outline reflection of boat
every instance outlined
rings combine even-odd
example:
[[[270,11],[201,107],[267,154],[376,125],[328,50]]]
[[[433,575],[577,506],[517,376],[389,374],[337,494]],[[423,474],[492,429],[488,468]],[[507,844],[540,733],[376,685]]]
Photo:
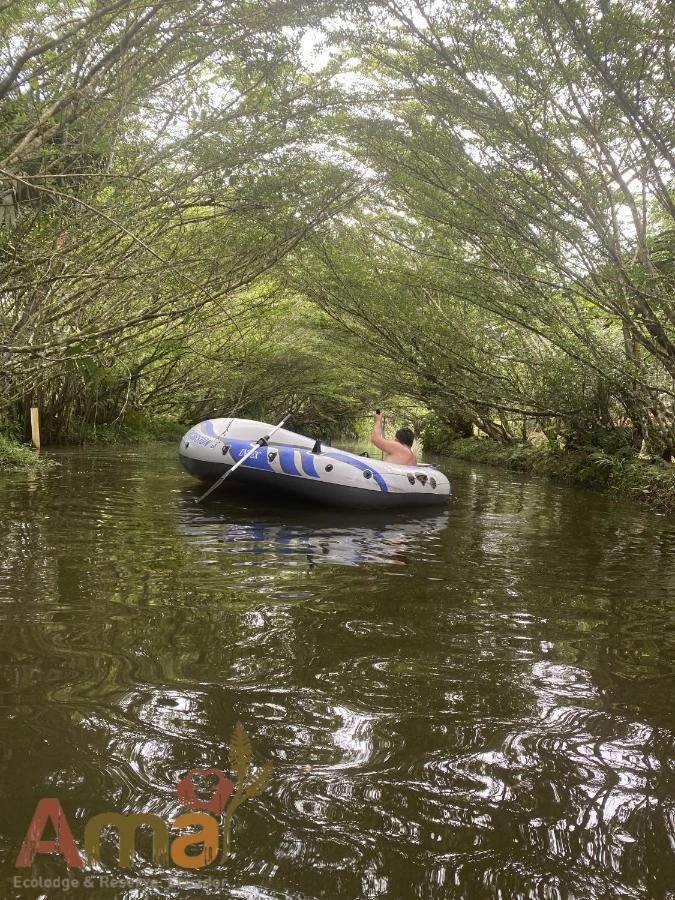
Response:
[[[282,489],[308,499],[333,505],[357,508],[386,508],[445,504],[450,496],[450,485],[446,476],[434,467],[399,465],[363,457],[350,452],[323,446],[319,442],[284,429],[278,429],[269,443],[265,442],[233,473],[232,478],[243,482]],[[178,450],[184,469],[202,480],[213,481],[224,474],[262,438],[273,430],[273,426],[252,420],[220,418],[201,422],[183,436]]]
[[[186,518],[181,524],[181,531],[218,552],[281,556],[306,559],[311,563],[354,565],[366,562],[388,563],[401,561],[402,555],[423,544],[426,539],[441,532],[448,525],[448,513],[422,514],[411,518],[409,514],[384,518],[376,513],[362,513],[360,517],[355,513],[332,513],[330,517],[321,518],[313,514],[310,521],[268,521],[252,519],[246,521],[234,522],[212,517]],[[189,517],[194,514],[195,507],[191,503],[185,510]]]

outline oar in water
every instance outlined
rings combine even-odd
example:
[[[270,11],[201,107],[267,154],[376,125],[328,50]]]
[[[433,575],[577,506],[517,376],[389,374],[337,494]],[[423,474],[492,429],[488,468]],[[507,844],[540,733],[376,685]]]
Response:
[[[257,440],[254,445],[203,494],[194,501],[200,503],[221,485],[228,476],[229,476],[251,456],[261,447],[266,446],[271,436],[281,429],[291,415],[290,413],[283,418],[281,422],[266,435]]]

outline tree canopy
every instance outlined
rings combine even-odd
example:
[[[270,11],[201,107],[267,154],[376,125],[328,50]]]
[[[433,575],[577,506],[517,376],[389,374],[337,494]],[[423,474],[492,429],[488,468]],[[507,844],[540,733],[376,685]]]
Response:
[[[558,434],[570,446],[622,439],[670,458],[675,446],[675,368],[672,7],[668,2],[528,2],[388,0],[377,2],[181,2],[49,3],[0,5],[0,217],[0,349],[5,420],[17,421],[31,402],[41,402],[51,437],[70,437],[136,410],[187,418],[228,411],[272,417],[293,402],[307,422],[331,431],[346,428],[379,397],[419,417],[426,410],[462,434],[474,429],[509,443],[536,429]]]

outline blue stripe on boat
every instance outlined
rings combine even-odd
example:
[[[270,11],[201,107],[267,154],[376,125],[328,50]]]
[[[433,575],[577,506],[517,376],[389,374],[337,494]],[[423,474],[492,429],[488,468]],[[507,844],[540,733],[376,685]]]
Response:
[[[281,467],[284,473],[290,475],[300,476],[301,474],[298,470],[295,464],[294,455],[295,452],[293,448],[283,447],[279,447],[279,458]]]
[[[334,450],[324,450],[322,455],[350,464],[363,471],[369,471],[383,493],[388,493],[388,486],[381,474],[370,465],[364,461],[352,457]]]
[[[268,450],[266,446],[262,446],[243,463],[241,468],[253,468],[273,472],[274,470],[268,460],[267,454]],[[230,439],[228,442],[230,446],[230,454],[236,462],[252,448],[253,442]]]
[[[320,477],[315,467],[313,455],[308,451],[304,450],[300,450],[302,467],[305,473],[311,477],[318,478]]]

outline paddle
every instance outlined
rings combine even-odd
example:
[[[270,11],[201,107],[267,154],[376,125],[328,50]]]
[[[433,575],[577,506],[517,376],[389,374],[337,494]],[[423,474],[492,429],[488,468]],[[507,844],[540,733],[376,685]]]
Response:
[[[269,434],[262,437],[229,469],[203,494],[194,501],[200,503],[223,483],[226,478],[230,475],[261,447],[266,446],[271,436],[281,429],[291,415],[289,412],[276,427],[271,430]]]
[[[384,439],[385,436],[385,422],[384,418],[382,418],[381,425],[381,434]],[[375,412],[379,415],[381,412],[380,408],[376,408]],[[381,460],[384,460],[384,452],[382,449],[381,454]]]

